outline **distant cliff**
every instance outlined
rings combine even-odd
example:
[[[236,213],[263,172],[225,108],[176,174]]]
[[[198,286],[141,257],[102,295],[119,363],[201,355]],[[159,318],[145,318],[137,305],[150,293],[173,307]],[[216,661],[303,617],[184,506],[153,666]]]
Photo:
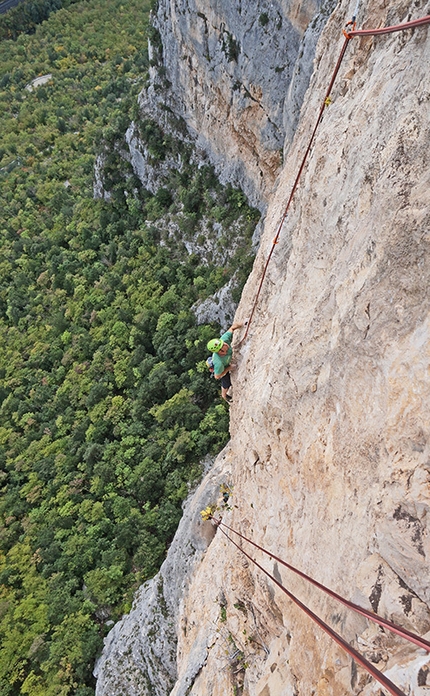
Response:
[[[317,39],[334,5],[334,0],[290,3],[283,0],[255,4],[234,0],[208,3],[201,0],[173,3],[168,0],[159,0],[154,14],[150,48],[151,64],[151,86],[141,94],[140,103],[143,112],[153,114],[167,124],[170,112],[183,118],[190,135],[216,168],[221,180],[241,187],[254,205],[265,208],[281,166],[284,148],[290,143],[298,120],[301,104],[310,79]]]
[[[224,521],[342,595],[422,635],[430,631],[429,539],[430,501],[430,158],[430,39],[428,27],[385,36],[351,40],[288,217],[275,250],[248,338],[236,351],[230,444],[215,463],[191,504],[157,582],[164,599],[145,621],[140,618],[149,606],[143,589],[130,616],[116,626],[98,666],[98,695],[170,696],[311,696],[377,695],[381,688],[297,608],[219,532],[199,519],[198,510],[219,498],[219,484],[228,483],[233,489]],[[214,160],[224,161],[230,177],[240,176],[254,196],[268,203],[264,235],[237,313],[238,320],[248,316],[264,264],[340,50],[343,26],[350,17],[350,3],[340,2],[322,31],[294,139],[290,141],[295,116],[285,117],[292,88],[293,58],[283,90],[265,91],[262,76],[269,74],[268,52],[277,57],[276,13],[282,9],[283,26],[290,26],[297,50],[314,8],[302,12],[274,4],[260,5],[253,21],[236,0],[230,12],[217,2],[213,14],[201,7],[160,2],[157,13],[167,77],[184,119]],[[352,614],[271,561],[257,560],[409,695],[424,696],[430,686],[430,655]],[[429,3],[416,2],[412,9],[400,0],[387,5],[382,2],[361,4],[358,24],[381,27],[429,14]],[[271,194],[281,164],[275,153],[285,145],[286,160]],[[216,57],[225,56],[223,71]],[[160,645],[168,626],[171,635]],[[270,35],[261,43],[270,24]]]

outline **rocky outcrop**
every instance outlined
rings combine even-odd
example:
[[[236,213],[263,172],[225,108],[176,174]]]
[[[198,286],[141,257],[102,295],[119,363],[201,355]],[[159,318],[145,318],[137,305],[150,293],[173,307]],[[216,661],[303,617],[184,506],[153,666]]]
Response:
[[[225,479],[231,477],[231,461],[227,448],[219,455],[215,466],[209,458],[205,463],[205,470],[209,470],[202,483],[184,505],[184,513],[166,559],[157,575],[142,586],[136,594],[131,612],[115,625],[105,641],[105,649],[94,670],[97,681],[96,694],[132,696],[162,696],[169,693],[176,681],[177,625],[187,625],[181,611],[182,598],[186,595],[189,582],[196,567],[201,561],[214,536],[214,530],[203,523],[199,513],[218,496],[220,486]],[[204,661],[196,669],[192,660],[191,672],[199,671]]]
[[[141,113],[152,115],[168,129],[170,113],[181,117],[198,148],[208,155],[223,183],[230,182],[244,190],[253,206],[265,207],[280,169],[283,149],[290,142],[297,124],[301,103],[309,82],[317,39],[334,5],[334,0],[290,3],[283,0],[273,2],[245,3],[240,0],[212,3],[196,0],[181,1],[159,0],[153,20],[156,31],[152,34],[150,85],[140,96]]]
[[[430,635],[429,557],[430,462],[430,219],[429,200],[430,82],[430,34],[425,28],[376,38],[352,40],[271,263],[247,340],[237,347],[228,464],[219,461],[203,500],[217,499],[217,486],[227,477],[234,490],[223,521],[346,597],[420,634]],[[335,696],[380,694],[380,687],[286,598],[219,530],[209,545],[203,540],[185,585],[178,565],[177,581],[182,587],[175,600],[177,664],[171,696],[223,696],[234,692],[248,696]],[[430,655],[356,616],[274,562],[255,555],[259,562],[408,694],[425,696],[430,686]],[[304,102],[301,119],[268,210],[260,249],[237,312],[238,319],[248,316],[263,267],[342,43],[340,28],[349,16],[349,4],[341,1],[321,35],[315,59],[315,70]],[[373,27],[430,14],[429,4],[418,3],[411,13],[402,0],[386,6],[382,1],[361,6],[359,22]],[[197,522],[201,499],[190,514],[198,534],[213,533],[210,523]],[[98,694],[131,693],[123,680],[120,691],[98,688]]]
[[[229,283],[224,286],[212,296],[201,302],[197,303],[191,308],[195,315],[198,324],[209,323],[216,321],[221,327],[228,327],[233,323],[234,315],[238,305],[233,301],[232,292],[235,282],[234,276]]]
[[[249,338],[240,348],[231,425],[235,494],[239,506],[226,518],[229,524],[336,590],[423,634],[429,630],[429,372],[429,157],[426,147],[429,137],[429,35],[424,31],[352,42],[289,217],[276,248]],[[244,693],[255,695],[376,693],[379,689],[336,648],[246,561],[217,534],[205,560],[210,567],[212,556],[223,553],[227,560],[205,603],[215,602],[221,590],[226,600],[226,621],[206,666],[190,693],[226,694],[222,631],[229,631],[245,655]],[[421,694],[428,656],[358,619],[312,591],[285,571],[268,562],[267,567],[362,651],[409,693]],[[305,104],[301,124],[268,214],[260,253],[238,309],[242,317],[248,312],[277,225],[339,49],[338,28],[347,7],[340,7],[322,36],[316,58],[317,66]],[[367,23],[379,25],[407,19],[403,11],[373,6]],[[192,586],[184,607],[188,618],[199,615]],[[195,636],[180,639],[179,648],[183,655]],[[199,587],[206,569],[202,563],[195,581]],[[243,631],[255,639],[246,643]],[[415,16],[427,13],[422,6]],[[236,608],[245,605],[247,615]]]
[[[104,184],[103,173],[105,162],[105,158],[103,154],[99,154],[95,161],[94,171],[94,175],[93,194],[95,199],[103,199],[109,201],[111,197],[110,192],[106,190]]]
[[[169,170],[174,169],[181,171],[181,161],[179,156],[175,159],[172,157],[167,157],[161,162],[153,163],[147,146],[140,136],[136,123],[132,122],[127,130],[125,134],[125,141],[129,149],[129,158],[134,172],[141,182],[143,187],[153,194],[156,194]]]

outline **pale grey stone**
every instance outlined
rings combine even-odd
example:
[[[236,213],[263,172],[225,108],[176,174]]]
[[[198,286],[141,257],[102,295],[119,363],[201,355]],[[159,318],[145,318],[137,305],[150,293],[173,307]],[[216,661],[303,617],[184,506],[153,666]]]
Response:
[[[424,633],[429,625],[430,322],[429,111],[430,37],[426,28],[376,39],[351,41],[296,194],[272,257],[246,340],[236,347],[233,402],[230,412],[231,443],[216,466],[223,471],[196,506],[210,500],[225,477],[233,486],[230,509],[225,511],[223,521],[327,586],[407,628]],[[189,574],[178,573],[174,590],[165,597],[174,621],[173,637],[177,644],[177,660],[164,665],[157,680],[167,696],[224,696],[233,691],[239,673],[248,696],[288,696],[314,693],[373,696],[382,688],[319,630],[219,531],[210,543],[202,537]],[[267,257],[342,44],[341,28],[353,10],[346,1],[339,3],[320,36],[314,59],[314,70],[302,104],[299,124],[294,126],[295,113],[285,117],[284,102],[274,107],[269,120],[285,131],[287,160],[277,179],[275,192],[258,185],[262,131],[273,142],[268,116],[271,98],[252,96],[252,69],[251,42],[265,48],[257,13],[252,26],[249,7],[244,9],[245,28],[237,27],[238,2],[226,8],[220,0],[206,9],[192,0],[186,5],[161,0],[157,17],[166,50],[177,41],[166,61],[190,131],[221,161],[221,134],[225,140],[225,170],[247,184],[255,198],[269,203],[257,257],[235,316],[239,321],[249,316]],[[426,653],[331,602],[277,563],[282,582],[410,695],[424,696],[430,663]],[[361,3],[360,16],[381,26],[429,14],[428,1],[412,9],[397,0],[388,6]],[[236,137],[247,124],[257,143],[253,161],[248,150],[239,157]],[[225,61],[226,30],[240,46],[237,60]],[[98,696],[128,694],[123,685],[130,671],[116,674],[118,689],[99,691]],[[299,74],[292,77],[291,101],[302,91]],[[231,640],[246,659],[246,667],[234,662]],[[297,51],[309,21],[295,37]],[[168,568],[181,567],[174,550]],[[276,3],[259,6],[258,12],[270,12]],[[199,68],[206,51],[210,59],[205,70]],[[221,113],[224,119],[217,130],[214,124]],[[249,102],[248,118],[241,118]]]
[[[93,671],[97,679],[96,696],[164,696],[170,692],[177,679],[176,663],[177,631],[181,621],[180,606],[194,568],[200,563],[216,531],[209,522],[203,522],[199,512],[219,498],[220,485],[229,477],[229,462],[221,452],[216,464],[209,458],[203,462],[204,479],[184,506],[184,514],[160,571],[154,578],[143,585],[135,595],[132,610],[119,621],[106,637],[103,652]],[[207,650],[205,646],[197,649],[197,654],[189,669],[192,674],[198,668],[193,666],[195,661],[199,664]]]

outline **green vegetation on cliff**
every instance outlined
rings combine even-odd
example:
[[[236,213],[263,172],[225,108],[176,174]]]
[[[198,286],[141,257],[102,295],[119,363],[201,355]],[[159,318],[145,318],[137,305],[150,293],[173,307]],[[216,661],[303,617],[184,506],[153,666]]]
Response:
[[[146,44],[149,4],[138,0],[87,0],[56,11],[31,35],[0,43],[0,191],[0,696],[93,695],[92,667],[108,623],[129,608],[134,589],[158,570],[181,515],[181,503],[200,472],[199,460],[223,447],[228,434],[228,413],[203,365],[206,342],[218,326],[197,326],[191,306],[211,294],[236,274],[240,287],[250,267],[250,238],[258,215],[248,207],[242,192],[218,184],[210,167],[195,167],[192,149],[149,120],[137,125],[154,163],[177,157],[180,166],[167,171],[155,196],[144,190],[124,157],[124,134],[133,117],[137,118],[137,95],[145,84],[148,61]],[[214,230],[222,250],[232,229],[235,236],[234,252],[225,254],[222,265],[198,253],[199,242]],[[103,159],[103,183],[109,199],[93,200],[94,164],[99,153]],[[30,91],[25,86],[40,75],[53,75],[47,83]],[[195,253],[187,253],[182,238],[194,240]]]

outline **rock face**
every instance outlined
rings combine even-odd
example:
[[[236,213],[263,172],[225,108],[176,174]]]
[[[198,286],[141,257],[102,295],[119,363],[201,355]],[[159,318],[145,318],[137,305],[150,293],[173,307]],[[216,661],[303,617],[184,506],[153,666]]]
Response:
[[[210,470],[203,482],[189,500],[166,559],[156,577],[142,586],[136,595],[131,612],[115,625],[107,637],[103,654],[96,665],[94,673],[97,678],[97,694],[140,696],[147,694],[162,696],[169,693],[176,681],[177,625],[187,625],[181,613],[181,603],[194,569],[201,561],[208,546],[213,538],[215,531],[203,523],[199,514],[218,494],[220,483],[225,476],[231,477],[231,461],[226,450],[218,456],[215,466],[210,459],[205,464]]]
[[[301,103],[309,82],[317,38],[334,4],[334,0],[313,0],[306,2],[275,0],[271,2],[248,3],[241,0],[219,0],[209,3],[204,0],[159,0],[153,23],[160,34],[154,37],[152,49],[152,86],[141,97],[141,108],[146,113],[153,113],[156,105],[166,117],[166,108],[183,118],[198,147],[208,155],[223,182],[231,182],[244,190],[253,205],[266,206],[282,161],[282,150],[291,139],[298,120]]]
[[[202,302],[198,303],[192,307],[198,324],[209,323],[215,321],[219,323],[221,327],[229,327],[233,322],[234,316],[237,306],[234,302],[232,296],[232,289],[235,279],[233,276],[232,280],[213,295]]]
[[[430,635],[430,486],[430,159],[430,36],[428,27],[381,37],[351,40],[290,211],[274,253],[247,339],[236,348],[230,444],[204,482],[189,514],[188,530],[201,542],[186,580],[181,580],[181,553],[189,553],[183,539],[168,562],[178,589],[170,605],[178,654],[176,669],[171,660],[171,682],[154,693],[175,696],[312,696],[376,695],[385,692],[303,613],[218,530],[211,541],[212,525],[198,521],[198,509],[217,498],[219,483],[228,482],[234,489],[222,521],[346,597],[417,633]],[[338,605],[276,562],[240,542],[248,553],[408,694],[426,696],[430,686],[430,655]],[[302,107],[301,119],[269,207],[259,251],[235,318],[248,317],[261,274],[343,41],[341,27],[349,17],[350,5],[340,2],[319,39],[312,79]],[[362,3],[358,23],[369,27],[393,24],[429,14],[430,6],[418,1],[410,13],[403,0],[386,3]],[[99,686],[97,694],[145,695],[150,690],[131,691],[124,677],[120,687]],[[126,644],[117,643],[114,651],[126,650]],[[101,661],[98,675],[106,675]]]

